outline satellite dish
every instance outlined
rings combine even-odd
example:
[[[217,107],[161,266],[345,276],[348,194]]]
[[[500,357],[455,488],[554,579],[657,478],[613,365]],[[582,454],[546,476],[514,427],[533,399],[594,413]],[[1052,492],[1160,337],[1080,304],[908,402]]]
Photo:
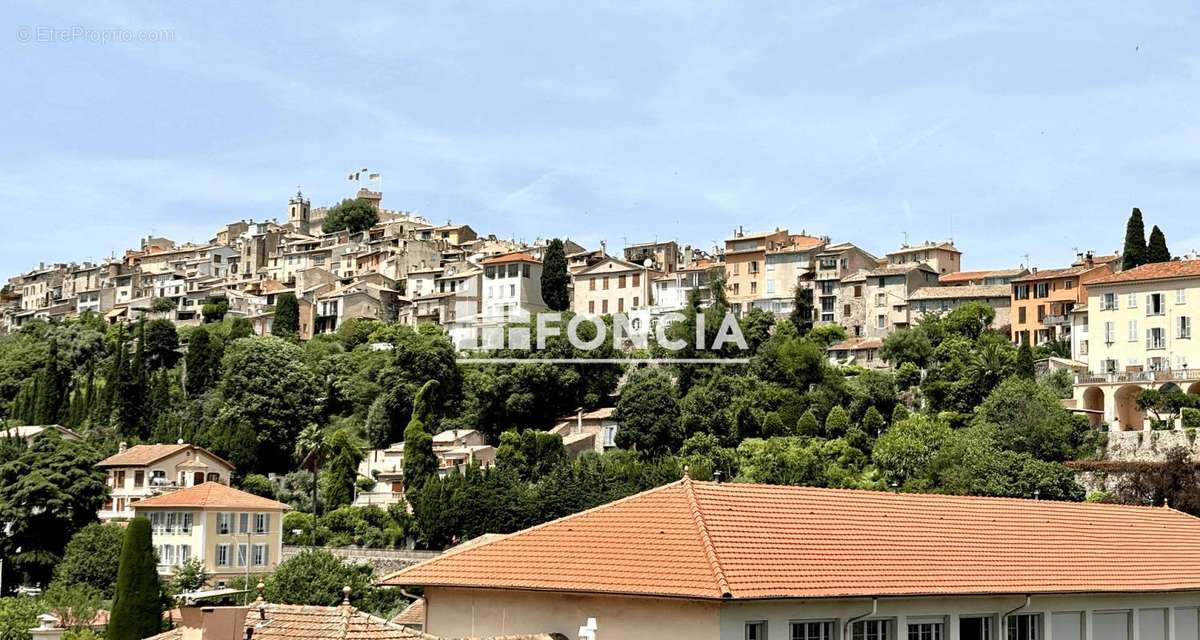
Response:
[[[643,266],[647,268],[654,266],[654,261],[652,258],[648,257],[643,261]]]

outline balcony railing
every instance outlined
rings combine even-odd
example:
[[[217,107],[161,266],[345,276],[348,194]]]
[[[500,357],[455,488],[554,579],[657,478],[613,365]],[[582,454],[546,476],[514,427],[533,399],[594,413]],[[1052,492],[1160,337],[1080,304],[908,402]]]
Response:
[[[1200,380],[1200,369],[1164,369],[1166,370],[1132,372],[1090,373],[1079,375],[1076,384],[1132,383],[1141,382],[1160,382]]]
[[[1048,315],[1043,317],[1042,322],[1045,325],[1066,325],[1070,323],[1069,317],[1065,315]]]

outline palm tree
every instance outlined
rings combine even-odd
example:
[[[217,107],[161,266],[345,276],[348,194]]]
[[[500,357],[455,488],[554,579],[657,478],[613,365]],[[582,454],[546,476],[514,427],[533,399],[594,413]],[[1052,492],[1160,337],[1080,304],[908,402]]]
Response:
[[[330,451],[329,441],[324,430],[314,423],[310,423],[298,436],[295,447],[295,457],[299,460],[301,467],[309,469],[312,475],[313,509],[314,517],[319,515],[318,496],[318,473]]]
[[[1014,359],[1011,349],[999,343],[992,342],[985,345],[973,354],[969,367],[969,373],[972,379],[983,388],[990,390],[1011,373]]]

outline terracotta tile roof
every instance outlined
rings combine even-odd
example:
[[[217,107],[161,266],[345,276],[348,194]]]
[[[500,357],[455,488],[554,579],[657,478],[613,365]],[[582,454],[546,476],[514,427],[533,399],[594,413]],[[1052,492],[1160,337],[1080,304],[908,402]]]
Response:
[[[134,504],[135,509],[150,507],[179,507],[226,508],[272,510],[290,510],[287,504],[238,490],[217,482],[206,482],[202,484],[162,494],[141,500]]]
[[[1087,285],[1107,284],[1177,278],[1194,277],[1200,277],[1200,260],[1178,260],[1173,261],[1147,264],[1125,271],[1091,281]]]
[[[391,619],[392,623],[404,626],[419,626],[423,627],[425,619],[426,602],[424,598],[418,598],[407,606],[404,610]]]
[[[491,257],[481,260],[481,264],[488,265],[500,264],[516,262],[525,262],[539,264],[541,263],[526,252],[513,252],[505,254]]]
[[[898,275],[904,275],[917,270],[922,270],[931,273],[937,273],[933,268],[924,263],[906,263],[908,264],[884,266],[868,271],[865,275],[868,277],[874,277]]]
[[[136,445],[96,463],[98,467],[129,466],[145,466],[181,451],[192,449],[203,452],[225,463],[231,470],[234,466],[206,449],[190,444],[147,444],[143,445]]]
[[[330,606],[291,605],[269,603],[265,604],[259,603],[252,606],[246,616],[245,627],[255,629],[253,636],[256,640],[393,640],[426,637],[422,633],[365,613],[350,605]]]
[[[1057,278],[1060,278],[1084,274],[1093,270],[1107,268],[1104,264],[1094,264],[1090,266],[1085,264],[1065,268],[1053,269],[1043,269],[1031,272],[1027,275],[1014,279],[1010,282],[1016,283],[1021,282],[1031,282]]]
[[[960,282],[967,282],[973,280],[991,277],[1017,277],[1026,273],[1027,269],[1001,269],[991,270],[963,271],[947,274],[940,276],[939,281],[944,284],[950,284]]]
[[[696,482],[685,479],[659,488],[410,567],[386,578],[383,584],[566,591],[709,599],[732,599],[1200,590],[1200,520],[1170,509],[1098,504],[879,492],[802,487]]]

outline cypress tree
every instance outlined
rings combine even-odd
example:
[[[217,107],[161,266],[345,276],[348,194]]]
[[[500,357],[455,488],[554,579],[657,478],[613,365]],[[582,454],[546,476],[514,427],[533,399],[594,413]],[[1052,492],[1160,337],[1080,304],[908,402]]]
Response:
[[[1150,234],[1147,248],[1146,261],[1148,263],[1166,262],[1171,260],[1171,255],[1166,243],[1165,236],[1158,226],[1153,226]]]
[[[219,358],[214,358],[214,346],[207,330],[203,326],[196,329],[192,334],[187,346],[185,365],[186,376],[185,381],[185,388],[190,394],[197,395],[212,387],[216,380],[219,363]]]
[[[42,369],[38,374],[37,395],[32,417],[31,423],[46,425],[59,423],[61,419],[61,411],[65,394],[64,376],[59,366],[57,342],[51,338],[48,353]]]
[[[107,640],[140,640],[159,633],[162,626],[161,584],[157,571],[157,555],[152,544],[150,520],[138,516],[130,521],[126,531],[119,565],[111,615],[106,631]]]
[[[549,242],[545,252],[540,284],[543,300],[552,311],[562,311],[567,309],[570,303],[569,293],[568,289],[570,281],[563,242],[558,239],[554,239]]]
[[[862,430],[871,436],[876,436],[880,435],[887,425],[886,421],[879,410],[872,404],[864,414],[862,421]]]
[[[799,417],[796,430],[798,435],[814,437],[820,436],[820,426],[815,414],[811,408]]]
[[[839,405],[835,405],[830,411],[826,418],[825,425],[826,436],[830,438],[835,438],[840,437],[846,434],[850,425],[849,417],[845,410]]]
[[[429,396],[438,385],[437,380],[428,380],[416,394],[411,419],[405,430],[403,468],[405,489],[419,489],[427,479],[436,476],[438,464],[433,451],[432,435],[427,431],[426,422],[430,417]]]
[[[287,339],[294,339],[298,338],[299,322],[299,308],[295,293],[285,292],[277,296],[271,331],[272,335]]]
[[[1147,246],[1145,236],[1144,225],[1140,209],[1134,207],[1128,220],[1122,258],[1122,270],[1131,269],[1146,263],[1147,259]]]
[[[1016,365],[1016,375],[1023,378],[1032,379],[1036,379],[1036,373],[1032,349],[1028,342],[1022,342],[1017,354]]]

